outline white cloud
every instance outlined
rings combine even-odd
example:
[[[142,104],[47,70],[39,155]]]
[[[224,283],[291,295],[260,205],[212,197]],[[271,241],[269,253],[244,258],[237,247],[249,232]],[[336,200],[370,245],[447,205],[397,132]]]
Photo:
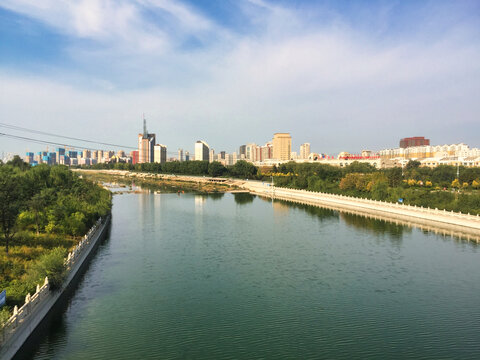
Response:
[[[243,142],[265,142],[277,131],[291,131],[297,145],[308,140],[316,151],[334,152],[342,150],[357,151],[364,147],[375,149],[395,145],[400,137],[414,135],[431,137],[433,143],[465,141],[473,146],[480,146],[473,134],[480,132],[476,117],[480,109],[477,99],[480,88],[480,45],[458,39],[471,33],[463,23],[426,44],[420,36],[379,43],[367,33],[359,33],[336,17],[334,23],[320,26],[303,25],[304,13],[257,1],[244,5],[249,18],[261,30],[243,35],[222,29],[196,11],[177,2],[157,0],[145,0],[137,2],[90,1],[78,3],[62,2],[63,10],[49,12],[48,0],[41,6],[35,2],[15,1],[15,9],[79,37],[88,37],[111,45],[95,51],[75,45],[69,49],[80,63],[112,71],[106,74],[90,69],[80,75],[94,86],[64,84],[55,78],[15,76],[0,72],[0,82],[9,86],[1,89],[0,118],[18,118],[18,123],[36,128],[41,124],[51,129],[62,128],[66,121],[70,124],[68,131],[82,137],[102,138],[106,141],[133,144],[141,125],[141,113],[147,113],[149,126],[169,148],[187,147],[199,138],[205,139],[217,149],[233,150]],[[166,33],[162,27],[144,14],[146,10],[161,11],[157,21],[164,21],[163,13],[178,20],[177,28],[182,35]],[[175,46],[176,38],[200,34],[215,39],[196,49],[181,49]],[[140,48],[149,56],[137,56]]]

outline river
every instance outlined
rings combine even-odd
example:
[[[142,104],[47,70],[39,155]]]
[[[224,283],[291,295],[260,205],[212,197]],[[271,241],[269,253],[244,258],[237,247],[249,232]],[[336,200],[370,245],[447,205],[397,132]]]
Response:
[[[480,358],[480,257],[478,244],[391,223],[314,207],[265,200],[248,194],[191,195],[143,193],[115,195],[110,236],[102,244],[63,312],[58,315],[31,355],[33,359],[349,359],[399,359]]]

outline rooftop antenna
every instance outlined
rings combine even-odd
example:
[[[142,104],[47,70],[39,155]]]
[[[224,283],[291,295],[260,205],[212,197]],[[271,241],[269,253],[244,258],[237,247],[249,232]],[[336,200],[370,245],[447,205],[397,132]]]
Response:
[[[146,125],[146,121],[144,113],[143,115],[143,137],[145,138],[149,137],[148,136]]]

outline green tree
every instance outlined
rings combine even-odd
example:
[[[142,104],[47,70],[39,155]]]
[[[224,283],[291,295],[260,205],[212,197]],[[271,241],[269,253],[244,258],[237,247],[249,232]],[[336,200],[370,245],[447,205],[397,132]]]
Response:
[[[362,163],[358,161],[354,161],[349,165],[344,168],[345,173],[363,173],[363,174],[375,172],[376,170],[375,166],[372,165],[367,163]]]
[[[48,197],[48,193],[45,188],[39,193],[35,194],[30,200],[28,204],[30,210],[34,215],[34,220],[35,224],[36,234],[39,235],[40,223],[43,217]]]
[[[45,278],[46,275],[49,279],[49,283],[52,289],[58,288],[62,283],[66,275],[65,258],[67,254],[67,250],[61,247],[57,247],[40,257],[32,266],[26,276],[30,285],[34,285]]]
[[[415,160],[411,160],[406,164],[406,168],[407,170],[419,168],[421,164],[420,161]]]
[[[240,160],[234,165],[230,168],[230,171],[233,176],[244,178],[250,178],[254,177],[257,173],[257,168],[252,164],[246,161],[242,160]]]
[[[18,168],[23,171],[27,170],[30,166],[29,164],[25,162],[17,155],[15,155],[12,160],[8,161],[7,164],[12,166]]]
[[[0,226],[5,243],[6,252],[8,255],[9,243],[14,239],[16,222],[21,206],[21,200],[22,196],[21,191],[21,178],[11,166],[0,166]]]
[[[224,175],[227,171],[227,169],[221,163],[217,161],[214,161],[208,164],[208,173],[211,177],[215,177]]]
[[[394,187],[396,187],[402,184],[403,177],[402,176],[402,169],[398,167],[394,167],[385,171],[385,175],[387,176],[389,186]]]

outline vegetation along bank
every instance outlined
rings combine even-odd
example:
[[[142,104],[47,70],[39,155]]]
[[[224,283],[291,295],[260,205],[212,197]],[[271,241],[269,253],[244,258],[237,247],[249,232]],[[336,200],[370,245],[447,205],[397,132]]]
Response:
[[[457,167],[445,165],[441,165],[434,168],[420,167],[420,163],[416,161],[410,161],[405,168],[378,169],[368,164],[356,162],[343,168],[320,163],[301,163],[291,162],[274,166],[257,167],[245,161],[238,161],[234,166],[223,166],[220,162],[194,161],[186,162],[169,162],[162,164],[155,163],[141,164],[98,164],[87,168],[94,169],[108,169],[127,170],[133,172],[144,172],[156,174],[166,174],[189,175],[261,180],[267,182],[274,181],[275,186],[345,195],[363,198],[393,202],[399,202],[409,205],[414,205],[470,214],[480,214],[480,168]],[[457,179],[457,169],[459,174]]]
[[[0,291],[6,290],[7,298],[6,304],[0,311],[0,324],[10,316],[13,307],[22,305],[26,295],[35,291],[36,284],[42,283],[46,275],[53,289],[63,281],[65,273],[64,260],[67,254],[98,218],[106,216],[111,210],[111,193],[89,181],[81,178],[64,166],[55,166],[39,165],[32,168],[17,157],[6,164],[0,163],[0,236],[1,240],[0,253]]]

